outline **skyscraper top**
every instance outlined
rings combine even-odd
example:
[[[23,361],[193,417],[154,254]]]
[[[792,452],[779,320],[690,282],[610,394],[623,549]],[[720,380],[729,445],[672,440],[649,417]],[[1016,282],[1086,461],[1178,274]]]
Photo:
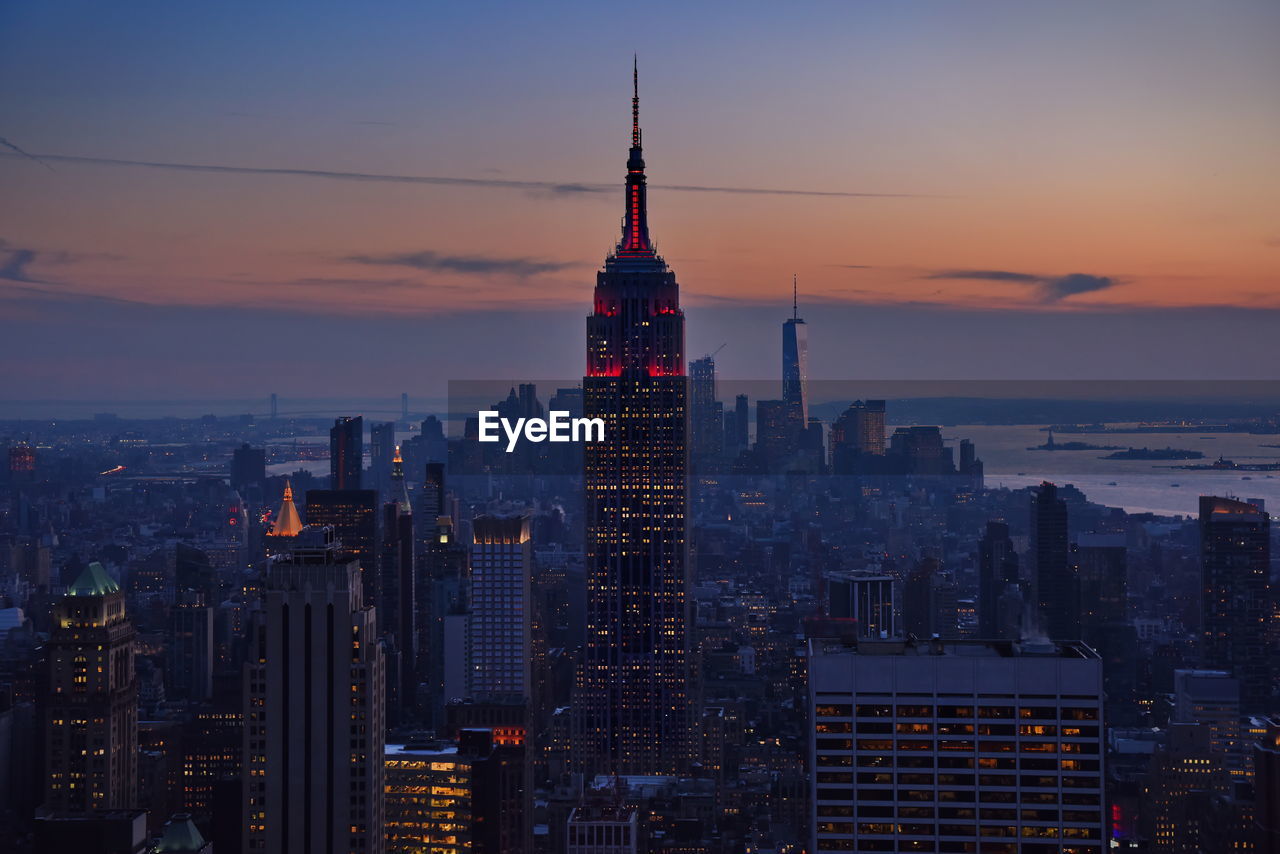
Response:
[[[626,192],[627,198],[622,227],[622,236],[615,255],[620,259],[655,259],[656,255],[648,232],[647,219],[647,204],[644,169],[645,165],[642,154],[641,141],[642,136],[639,121],[638,74],[638,60],[633,59],[632,139],[627,168]]]
[[[99,562],[92,562],[85,568],[77,579],[67,590],[67,595],[74,596],[101,596],[120,591],[120,585],[110,576]]]
[[[633,55],[633,102],[632,106],[633,118],[632,147],[637,149],[641,148],[641,132],[639,124],[638,70],[638,55]]]
[[[295,505],[290,481],[286,480],[281,507],[271,529],[266,535],[280,537],[295,537],[303,527]]]

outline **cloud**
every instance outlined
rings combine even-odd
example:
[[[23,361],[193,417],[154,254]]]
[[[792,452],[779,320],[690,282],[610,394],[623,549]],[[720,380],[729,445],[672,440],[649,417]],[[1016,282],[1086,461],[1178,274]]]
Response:
[[[16,282],[29,283],[37,283],[27,273],[27,267],[36,259],[37,254],[34,250],[22,248],[16,249],[10,249],[0,248],[0,252],[7,256],[0,265],[0,279]]]
[[[1265,245],[1272,248],[1280,248],[1280,237],[1274,237],[1264,241]]]
[[[924,278],[931,279],[956,280],[978,280],[1024,284],[1037,287],[1042,302],[1055,302],[1074,295],[1095,292],[1112,288],[1123,283],[1119,278],[1081,273],[1073,273],[1057,276],[1002,270],[981,270],[953,269],[933,272]]]
[[[488,178],[407,175],[304,169],[280,167],[260,167],[151,161],[53,154],[32,155],[15,148],[20,154],[0,154],[13,157],[24,155],[40,162],[49,161],[113,167],[129,167],[220,174],[269,175],[329,180],[453,186],[518,190],[532,193],[568,196],[617,193],[619,189],[618,183],[561,182]],[[930,198],[919,194],[808,190],[798,189],[656,184],[654,188],[669,191],[686,192],[860,198]]]
[[[1067,275],[1045,280],[1042,284],[1047,300],[1054,301],[1077,294],[1093,292],[1108,289],[1121,283],[1112,277],[1077,273],[1072,273]]]
[[[1044,277],[1033,274],[999,270],[946,270],[933,273],[926,277],[930,279],[956,279],[1012,282],[1034,284],[1044,281]]]
[[[560,271],[575,265],[568,263],[525,258],[510,258],[470,255],[448,255],[429,250],[381,255],[352,255],[342,259],[351,262],[369,265],[407,267],[423,271],[457,273],[467,275],[512,275],[525,277]]]

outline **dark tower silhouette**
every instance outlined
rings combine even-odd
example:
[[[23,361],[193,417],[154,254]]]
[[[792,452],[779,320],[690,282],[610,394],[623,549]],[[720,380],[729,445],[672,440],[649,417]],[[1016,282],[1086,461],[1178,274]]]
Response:
[[[1201,496],[1199,506],[1202,578],[1202,658],[1204,666],[1229,672],[1240,681],[1242,712],[1249,713],[1267,711],[1271,685],[1271,660],[1268,654],[1268,630],[1272,609],[1268,575],[1270,571],[1270,527],[1268,515],[1252,504],[1228,498]]]
[[[415,663],[417,650],[415,545],[413,510],[404,474],[400,448],[395,446],[393,453],[388,500],[382,506],[379,592],[380,600],[376,603],[387,653],[387,726],[403,725],[415,701],[416,688]]]
[[[793,275],[793,315],[783,323],[782,372],[783,399],[793,447],[798,444],[800,435],[808,423],[807,378],[808,350],[807,327],[798,314],[798,283]]]
[[[400,496],[391,494],[393,458],[398,448],[395,439],[395,422],[374,423],[370,430],[370,487],[378,492],[380,501],[395,501]]]
[[[586,773],[675,773],[688,764],[691,749],[687,575],[687,394],[684,355],[684,322],[675,275],[656,251],[648,232],[637,84],[633,102],[633,125],[621,239],[597,276],[593,314],[587,319],[587,374],[584,380],[584,415],[605,420],[605,441],[585,445],[587,633],[576,695],[575,758]]]
[[[710,471],[723,455],[725,434],[723,406],[716,399],[716,370],[713,355],[708,355],[702,358],[691,361],[689,365],[691,446],[690,454],[694,467],[699,471]]]
[[[361,478],[363,463],[363,420],[361,416],[351,417],[344,416],[337,419],[330,431],[330,463],[331,477],[330,488],[334,490],[357,490],[361,488]]]
[[[1068,539],[1068,515],[1065,501],[1058,497],[1056,484],[1044,482],[1032,496],[1031,553],[1034,561],[1037,602],[1041,620],[1041,627],[1050,638],[1056,640],[1078,640],[1080,635],[1080,611],[1078,583],[1070,558]]]
[[[1001,624],[999,606],[1000,598],[1010,585],[1018,585],[1018,562],[1007,524],[996,521],[988,521],[986,532],[979,545],[979,592],[978,611],[979,637],[983,639],[994,639],[1008,636],[1008,627]]]

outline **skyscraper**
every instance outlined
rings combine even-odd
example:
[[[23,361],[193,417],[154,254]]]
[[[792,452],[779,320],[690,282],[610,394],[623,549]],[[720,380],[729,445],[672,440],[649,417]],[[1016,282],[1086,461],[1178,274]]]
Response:
[[[1201,495],[1199,510],[1202,583],[1202,659],[1205,667],[1226,671],[1240,681],[1242,710],[1247,713],[1266,712],[1271,690],[1271,659],[1269,653],[1269,624],[1272,614],[1269,584],[1270,560],[1270,518],[1252,504],[1228,498]]]
[[[265,479],[266,451],[262,448],[254,448],[247,443],[234,450],[230,470],[230,484],[234,490],[242,491],[248,486],[262,483]]]
[[[783,399],[786,405],[789,421],[793,423],[797,436],[808,423],[807,392],[808,354],[807,327],[798,314],[798,284],[793,276],[793,315],[783,323],[782,367],[783,385]]]
[[[383,504],[379,563],[380,578],[378,588],[380,598],[376,604],[387,649],[387,717],[389,726],[402,725],[415,702],[417,680],[415,670],[417,646],[416,617],[416,579],[414,525],[412,506],[405,480],[401,455],[398,447],[394,449],[387,501]]]
[[[1004,641],[860,641],[855,650],[840,642],[809,640],[810,755],[813,841],[810,851],[1069,852],[1101,854],[1105,847],[1102,673],[1096,653],[1082,643],[1021,644]]]
[[[870,470],[868,457],[881,458],[885,453],[885,400],[858,400],[851,404],[832,426],[830,441],[832,469],[838,474],[862,473]]]
[[[684,322],[675,275],[657,253],[648,231],[637,85],[633,98],[633,123],[621,241],[597,275],[593,313],[587,320],[587,374],[584,380],[584,415],[605,420],[605,441],[585,445],[587,632],[575,699],[577,758],[589,773],[665,773],[685,767],[691,754],[687,572],[687,382],[684,372]]]
[[[723,405],[716,400],[716,370],[713,355],[708,355],[702,358],[691,361],[689,365],[690,384],[690,434],[691,442],[690,455],[695,468],[706,471],[717,462],[723,453],[725,436]]]
[[[1068,538],[1068,519],[1066,503],[1058,497],[1056,484],[1045,482],[1031,495],[1031,554],[1034,564],[1037,602],[1042,630],[1053,640],[1080,639],[1080,614],[1079,591],[1076,574],[1071,562]]]
[[[244,851],[289,854],[383,851],[384,664],[374,609],[364,601],[358,564],[339,551],[331,529],[308,527],[293,540],[291,552],[273,560],[267,572],[264,609],[252,635],[250,662],[245,671]]]
[[[1011,585],[1019,585],[1018,561],[1007,524],[997,521],[988,521],[986,532],[979,545],[978,586],[978,635],[982,639],[1015,638],[1019,635],[1014,620],[1019,619],[1021,614],[1002,614],[999,606],[1002,595],[1006,593]]]
[[[395,422],[383,422],[372,425],[370,432],[370,486],[378,492],[381,500],[394,500],[399,497],[390,494],[393,459],[398,449],[395,440]]]
[[[213,695],[213,609],[207,605],[202,591],[188,589],[177,591],[175,605],[170,609],[167,657],[167,699],[202,701],[208,701]]]
[[[857,637],[865,638],[891,638],[900,636],[901,631],[898,622],[897,581],[888,574],[868,570],[833,571],[826,577],[828,617],[838,620],[849,620],[855,625]]]
[[[268,536],[275,537],[294,537],[303,528],[294,500],[291,482],[286,479],[284,488],[282,504],[273,521]]]
[[[91,563],[68,589],[65,597],[54,607],[53,630],[48,642],[49,685],[47,697],[45,807],[54,816],[134,808],[137,794],[137,685],[134,666],[134,628],[125,613],[125,594],[99,563]]]
[[[477,516],[472,522],[470,620],[470,672],[467,680],[471,699],[485,702],[525,703],[531,689],[530,656],[532,545],[528,518],[519,517]]]
[[[361,416],[351,417],[344,417],[337,418],[330,432],[330,488],[336,490],[356,490],[361,488],[361,479],[363,464],[363,420]]]
[[[356,558],[360,567],[365,599],[372,605],[376,604],[380,595],[378,564],[379,524],[377,491],[362,489],[311,489],[306,494],[305,520],[309,526],[331,526],[343,550]]]

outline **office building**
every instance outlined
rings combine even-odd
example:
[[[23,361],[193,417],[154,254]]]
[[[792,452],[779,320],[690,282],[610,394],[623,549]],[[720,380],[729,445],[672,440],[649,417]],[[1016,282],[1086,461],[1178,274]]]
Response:
[[[795,450],[798,439],[797,424],[791,419],[787,401],[782,400],[758,400],[756,404],[756,434],[755,449],[762,473],[781,472],[787,465]]]
[[[807,426],[809,418],[807,393],[808,353],[807,326],[798,314],[798,283],[793,275],[793,315],[783,323],[782,360],[782,377],[783,399],[792,428],[797,435]]]
[[[477,516],[472,522],[473,540],[471,551],[468,694],[474,700],[482,702],[506,702],[518,704],[528,702],[531,686],[531,601],[532,549],[529,520],[522,517]]]
[[[392,472],[394,465],[394,458],[398,452],[395,435],[395,422],[382,422],[373,424],[370,429],[370,447],[369,486],[379,494],[381,500],[393,500],[397,497],[390,495]]]
[[[306,494],[305,516],[308,527],[332,527],[337,541],[343,550],[355,558],[359,566],[366,602],[375,606],[380,597],[380,574],[378,570],[379,534],[378,493],[373,490],[311,489]]]
[[[567,854],[637,854],[642,851],[638,810],[630,806],[606,803],[592,803],[576,806],[569,816],[567,830]]]
[[[1068,537],[1068,517],[1066,502],[1059,497],[1055,483],[1045,482],[1031,494],[1031,536],[1030,551],[1033,564],[1036,598],[1041,630],[1054,640],[1078,640],[1080,636],[1080,605],[1078,579],[1071,558]]]
[[[1229,772],[1237,776],[1244,776],[1247,764],[1248,749],[1243,740],[1241,720],[1240,682],[1223,671],[1215,671],[1178,669],[1174,671],[1173,708],[1169,720],[1174,723],[1203,725],[1209,732],[1208,748]]]
[[[339,550],[332,529],[308,527],[293,540],[291,552],[273,559],[266,573],[263,608],[252,631],[250,661],[245,670],[243,797],[244,801],[244,851],[277,854],[311,854],[315,852],[383,852],[383,771],[385,674],[375,610],[364,602],[358,562]]]
[[[53,629],[48,642],[48,692],[45,698],[46,722],[45,761],[45,810],[55,816],[133,809],[137,798],[137,720],[138,692],[134,666],[134,629],[125,612],[125,597],[120,587],[98,562],[90,563],[53,608]]]
[[[330,431],[330,490],[358,490],[362,488],[363,452],[363,420],[361,416],[351,417],[344,416],[337,419]]]
[[[433,742],[420,744],[387,744],[385,750],[386,854],[460,854],[471,851],[471,813],[473,799],[470,758],[459,753],[454,742]]]
[[[166,699],[205,702],[213,697],[213,609],[207,605],[202,591],[188,589],[176,592],[176,601],[169,614],[169,629],[166,653],[168,673]]]
[[[389,500],[382,506],[381,543],[377,608],[382,636],[386,648],[388,697],[387,716],[389,726],[400,726],[408,720],[416,706],[417,679],[416,672],[417,643],[416,614],[417,579],[412,505],[404,475],[402,458],[398,446],[393,453],[391,476],[388,487]]]
[[[1254,831],[1258,854],[1280,854],[1280,714],[1260,719],[1261,727],[1257,739],[1252,745],[1252,761],[1255,777],[1256,805]]]
[[[1266,713],[1272,694],[1273,651],[1270,630],[1274,616],[1270,584],[1270,517],[1254,505],[1228,498],[1200,496],[1199,519],[1201,546],[1202,607],[1201,657],[1204,667],[1228,672],[1240,681],[1242,708],[1247,713]]]
[[[1009,534],[1008,524],[997,521],[988,521],[984,535],[979,544],[978,579],[978,636],[983,639],[1015,639],[1020,636],[1021,608],[1009,614],[1009,609],[1000,609],[1001,598],[1012,588],[1017,591],[1020,586],[1017,554]]]
[[[901,632],[898,620],[897,581],[891,576],[878,571],[835,571],[826,576],[826,585],[828,594],[827,615],[834,620],[846,620],[855,625],[857,636],[870,639],[899,637]]]
[[[1025,645],[1006,641],[858,641],[855,645],[814,638],[809,643],[809,699],[813,710],[810,752],[813,833],[811,851],[997,852],[1003,854],[1103,854],[1105,837],[1101,663],[1091,649],[1079,643]]]
[[[914,425],[909,427],[898,427],[890,437],[885,470],[890,473],[920,476],[939,476],[953,474],[955,470],[951,450],[945,446],[939,427],[931,425]]]
[[[713,356],[709,355],[689,362],[690,420],[690,457],[696,470],[713,470],[723,455],[725,438],[723,405],[716,399],[716,370]]]
[[[946,639],[958,637],[958,591],[953,576],[944,570],[936,558],[925,557],[908,574],[903,586],[902,609],[902,625],[905,633],[920,638],[940,637]]]
[[[481,728],[459,731],[457,739],[386,745],[385,752],[386,814],[386,854],[462,854],[522,854],[529,849],[528,808],[526,804],[522,745],[511,744],[491,730]]]
[[[230,484],[233,489],[243,492],[246,487],[254,485],[260,485],[266,480],[266,449],[252,447],[246,443],[235,450],[233,454],[230,472]]]
[[[587,773],[658,773],[686,768],[693,755],[689,651],[688,548],[687,518],[688,420],[684,349],[684,319],[675,275],[656,251],[649,234],[637,88],[633,98],[632,142],[627,169],[622,237],[597,277],[587,336],[587,374],[584,381],[584,416],[604,419],[606,440],[585,445],[587,633],[575,700],[577,716],[575,757]]]

